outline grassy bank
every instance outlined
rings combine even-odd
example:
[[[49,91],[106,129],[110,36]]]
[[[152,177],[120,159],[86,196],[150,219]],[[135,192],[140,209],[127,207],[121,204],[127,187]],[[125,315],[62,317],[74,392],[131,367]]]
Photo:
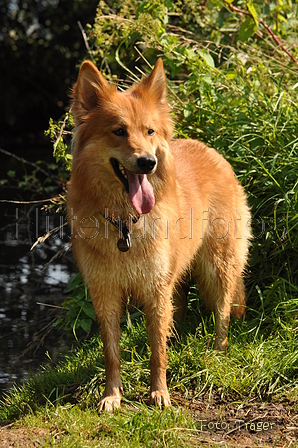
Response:
[[[113,3],[113,10],[101,1],[94,27],[88,31],[90,49],[88,57],[94,60],[111,81],[114,74],[119,75],[121,88],[130,84],[137,74],[148,71],[148,65],[154,65],[157,57],[162,55],[168,77],[169,99],[173,112],[177,137],[198,138],[219,151],[230,161],[238,178],[247,191],[252,212],[253,241],[246,275],[247,307],[244,321],[231,322],[227,357],[212,351],[214,339],[214,318],[206,310],[196,290],[192,288],[185,322],[170,338],[168,352],[168,382],[174,408],[161,411],[148,406],[149,392],[148,384],[150,351],[143,317],[123,320],[121,341],[122,373],[124,392],[122,411],[97,416],[97,404],[104,389],[104,367],[101,342],[96,335],[58,365],[41,371],[24,385],[9,393],[0,406],[0,421],[16,421],[21,428],[44,428],[43,446],[51,446],[59,442],[60,446],[204,446],[297,446],[298,428],[298,371],[298,215],[297,208],[298,194],[297,165],[298,121],[297,116],[298,66],[285,51],[285,46],[293,57],[298,57],[298,50],[295,41],[296,5],[283,5],[272,2],[238,3],[251,17],[237,12],[224,2],[208,2],[198,6],[197,2],[143,1],[127,0]],[[69,163],[68,148],[63,142],[63,134],[51,124],[52,137],[57,136],[56,157]],[[75,321],[76,309],[82,309],[75,296],[68,302],[69,314]],[[76,322],[88,329],[87,317],[82,312]],[[262,19],[283,46],[277,44],[263,26]]]
[[[202,442],[214,447],[218,441],[226,441],[226,447],[241,443],[247,438],[252,441],[263,440],[263,447],[269,440],[275,440],[277,446],[283,446],[296,435],[293,429],[298,413],[297,361],[298,355],[298,335],[292,328],[297,326],[296,317],[286,323],[281,321],[270,333],[264,332],[262,321],[270,316],[260,316],[241,322],[232,322],[227,357],[212,351],[214,335],[212,318],[201,312],[196,298],[193,290],[186,318],[189,325],[179,329],[169,342],[168,357],[168,381],[173,404],[172,409],[160,410],[149,406],[149,357],[150,353],[143,316],[129,325],[124,322],[121,340],[122,374],[124,393],[122,409],[112,414],[97,414],[97,406],[104,387],[104,364],[100,339],[96,337],[86,343],[75,353],[70,355],[58,365],[41,371],[24,385],[10,393],[0,407],[0,421],[18,421],[15,427],[30,428],[43,428],[46,432],[43,440],[44,446],[51,446],[59,442],[59,446],[127,446],[131,447],[148,446],[198,446]],[[268,429],[258,430],[246,427],[257,423]]]

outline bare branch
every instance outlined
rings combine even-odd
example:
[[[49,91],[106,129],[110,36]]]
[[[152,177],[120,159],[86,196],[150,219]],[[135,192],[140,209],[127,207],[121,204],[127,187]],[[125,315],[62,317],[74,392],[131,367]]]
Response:
[[[87,36],[83,27],[80,21],[77,21],[77,23],[79,27],[82,34],[86,49],[87,49],[88,53],[90,53],[90,49],[88,41]]]
[[[12,153],[1,148],[0,147],[0,152],[8,156],[13,158],[18,161],[25,164],[32,166],[37,169],[42,173],[48,177],[55,180],[58,183],[49,172],[46,171],[35,163],[33,162],[27,161],[27,160],[16,155]]]
[[[272,38],[283,51],[289,56],[294,63],[298,64],[298,62],[296,58],[285,48],[279,40],[278,38],[273,32],[268,25],[264,22],[262,18],[260,18],[259,21],[263,26]]]
[[[24,201],[8,200],[2,199],[4,200],[0,200],[0,203],[5,203],[18,204],[25,205],[38,204],[42,203],[53,202],[54,203],[56,199],[61,198],[60,194],[59,196],[57,196],[50,198],[38,200],[28,201]]]
[[[66,115],[64,119],[57,137],[53,146],[54,150],[53,151],[53,155],[54,157],[56,152],[57,146],[63,134],[64,129],[67,121],[69,117],[69,113],[71,112],[72,108],[71,106],[69,110],[69,111]]]

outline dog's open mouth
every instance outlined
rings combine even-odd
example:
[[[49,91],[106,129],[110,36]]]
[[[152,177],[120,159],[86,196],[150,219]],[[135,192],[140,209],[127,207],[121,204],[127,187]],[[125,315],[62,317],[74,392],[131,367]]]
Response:
[[[129,195],[131,202],[138,214],[145,214],[149,213],[152,209],[155,203],[155,198],[152,186],[148,180],[146,174],[136,174],[132,172],[125,169],[122,164],[115,159],[111,157],[110,161],[116,175],[122,183],[125,189]]]
[[[125,169],[116,159],[112,158],[111,157],[110,161],[116,175],[122,183],[124,186],[127,192],[128,194],[129,192],[129,185],[128,180],[127,173]]]

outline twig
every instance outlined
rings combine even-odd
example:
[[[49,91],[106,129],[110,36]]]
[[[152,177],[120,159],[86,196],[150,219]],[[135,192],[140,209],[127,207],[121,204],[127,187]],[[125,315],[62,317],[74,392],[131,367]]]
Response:
[[[67,121],[69,117],[69,113],[71,112],[72,108],[71,106],[69,110],[69,111],[66,115],[64,119],[57,137],[53,146],[54,150],[53,151],[53,155],[54,157],[56,152],[57,146],[61,138]]]
[[[42,243],[45,241],[54,234],[58,232],[62,228],[68,224],[66,223],[63,224],[58,226],[49,231],[45,234],[42,236],[38,237],[38,238],[34,243],[30,249],[31,252],[37,244]],[[53,259],[57,258],[57,254],[56,254]],[[46,264],[46,268],[48,265],[49,264]],[[59,253],[62,251],[60,250],[58,253]]]
[[[0,147],[0,152],[8,156],[13,158],[22,163],[32,166],[37,169],[48,177],[49,177],[52,179],[54,179],[52,175],[37,165],[36,163],[28,161],[27,160],[16,155],[12,153],[1,148]],[[58,183],[57,180],[56,182]]]
[[[5,199],[1,200],[0,199],[0,203],[7,203],[16,204],[27,205],[43,203],[50,202],[54,202],[55,199],[60,198],[60,195],[51,198],[39,200],[27,201],[6,200]]]
[[[116,20],[124,22],[133,22],[135,16],[132,15],[130,19],[127,19],[116,14],[114,14],[108,13],[110,14],[106,15],[97,16],[96,19],[98,22],[101,19],[109,19]]]
[[[55,318],[40,330],[35,333],[34,334],[31,342],[28,344],[26,349],[19,355],[18,360],[19,360],[29,352],[30,352],[34,349],[33,355],[35,355],[36,351],[38,350],[40,346],[44,344],[44,341],[47,335],[52,331],[54,322],[56,322],[57,318]]]
[[[298,64],[298,62],[296,58],[285,48],[279,40],[278,38],[273,32],[268,25],[264,22],[262,18],[260,18],[259,21],[270,35],[277,44],[291,59],[294,63]]]
[[[258,18],[258,22],[264,27],[271,37],[275,42],[291,59],[295,64],[298,64],[298,62],[296,58],[288,51],[273,32],[269,26],[264,22],[262,18]],[[242,10],[236,7],[231,3],[228,2],[228,0],[223,0],[226,5],[233,11],[240,14],[248,16],[254,19],[253,15],[250,12]]]
[[[192,34],[190,35],[195,36],[195,34],[191,31],[184,29],[181,27],[175,25],[167,24],[167,28],[169,28],[177,31],[182,33],[183,35],[188,34]]]
[[[61,306],[59,306],[51,304],[40,302],[36,302],[37,305],[41,305],[47,307],[53,308],[56,309],[61,309],[63,310],[66,309]]]
[[[153,67],[141,52],[137,47],[135,44],[134,48],[137,52],[139,55],[145,62],[149,67],[152,71]]]
[[[64,247],[57,252],[44,266],[42,270],[42,272],[46,272],[45,271],[52,262],[58,258],[62,257],[63,255],[67,254],[67,253],[71,248],[72,247],[70,243],[69,246],[65,247]]]
[[[79,27],[82,34],[86,49],[87,49],[88,53],[90,53],[90,49],[88,41],[87,36],[83,27],[80,21],[77,21],[77,23]]]
[[[227,4],[231,10],[233,10],[235,12],[245,15],[247,15],[253,18],[253,17],[250,12],[243,10],[240,9],[229,3],[227,0],[223,0],[225,4]]]
[[[257,420],[260,420],[258,419],[262,418],[264,419],[268,414],[268,412],[265,412],[265,413],[262,417],[258,416],[254,418],[248,422],[245,422],[241,425],[237,426],[234,428],[230,430],[225,434],[228,435],[229,435],[234,432],[247,425],[248,424],[250,424]]]

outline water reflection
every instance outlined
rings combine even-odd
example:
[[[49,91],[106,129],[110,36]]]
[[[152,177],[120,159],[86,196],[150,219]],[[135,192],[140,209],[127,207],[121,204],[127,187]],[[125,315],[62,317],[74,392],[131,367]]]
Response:
[[[69,247],[67,236],[63,240],[58,238],[51,238],[45,243],[41,243],[30,253],[30,249],[34,236],[34,232],[31,220],[19,227],[18,239],[15,238],[15,211],[7,210],[7,206],[1,216],[6,218],[5,222],[1,222],[0,245],[1,257],[0,268],[0,396],[6,390],[12,387],[15,382],[20,383],[27,379],[40,365],[50,363],[46,353],[55,361],[61,353],[68,351],[72,342],[65,337],[65,333],[56,329],[52,331],[52,323],[57,309],[47,305],[60,306],[67,296],[66,288],[70,273],[74,268],[70,253],[55,260],[43,271],[45,265],[59,249]],[[37,343],[32,351],[25,351],[35,338]],[[23,210],[23,215],[28,217],[27,211]],[[40,235],[46,229],[39,229]],[[36,334],[41,332],[37,341]]]

